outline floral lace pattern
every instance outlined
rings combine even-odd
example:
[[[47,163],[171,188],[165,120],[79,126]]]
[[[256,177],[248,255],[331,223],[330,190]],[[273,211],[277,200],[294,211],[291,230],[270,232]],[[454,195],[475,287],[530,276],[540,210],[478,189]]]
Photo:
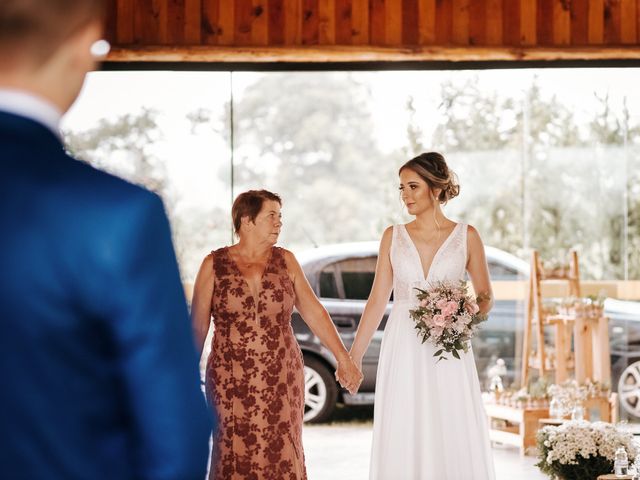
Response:
[[[394,225],[390,255],[394,274],[394,301],[415,303],[414,287],[423,287],[433,279],[456,281],[464,277],[467,263],[467,224],[458,223],[450,234],[444,241],[435,254],[426,279],[423,271],[418,252],[404,225]],[[411,258],[415,261],[407,262],[406,258]]]
[[[235,479],[258,480],[305,480],[306,476],[301,436],[304,401],[304,379],[302,355],[290,323],[295,297],[292,283],[288,275],[282,249],[274,246],[263,275],[258,298],[254,298],[245,279],[225,247],[213,252],[216,283],[213,296],[214,333],[211,353],[207,362],[206,383],[207,398],[216,411],[220,427],[213,443],[209,480]]]

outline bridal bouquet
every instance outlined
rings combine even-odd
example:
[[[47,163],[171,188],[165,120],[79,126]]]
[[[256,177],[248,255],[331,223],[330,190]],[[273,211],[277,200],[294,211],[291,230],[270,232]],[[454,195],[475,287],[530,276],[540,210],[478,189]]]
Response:
[[[479,313],[478,303],[482,298],[475,299],[469,294],[466,282],[462,281],[457,283],[445,282],[440,282],[425,289],[416,288],[417,292],[418,307],[409,311],[411,317],[415,323],[415,327],[418,332],[418,337],[422,339],[422,343],[428,341],[438,348],[434,354],[439,360],[446,359],[445,353],[451,353],[455,358],[460,359],[459,351],[467,352],[471,338],[476,334],[479,324],[487,320],[487,315]]]

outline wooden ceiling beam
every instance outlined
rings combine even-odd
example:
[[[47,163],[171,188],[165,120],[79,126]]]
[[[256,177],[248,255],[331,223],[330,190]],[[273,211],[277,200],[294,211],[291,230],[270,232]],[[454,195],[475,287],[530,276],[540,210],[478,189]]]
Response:
[[[318,63],[335,62],[339,63],[368,62],[479,61],[525,61],[600,60],[640,60],[640,46],[611,47],[575,47],[567,48],[545,47],[413,47],[359,46],[275,46],[263,47],[245,46],[241,47],[227,46],[162,46],[138,46],[114,47],[105,61],[110,62],[200,62],[223,63],[267,63],[276,62],[299,63]]]

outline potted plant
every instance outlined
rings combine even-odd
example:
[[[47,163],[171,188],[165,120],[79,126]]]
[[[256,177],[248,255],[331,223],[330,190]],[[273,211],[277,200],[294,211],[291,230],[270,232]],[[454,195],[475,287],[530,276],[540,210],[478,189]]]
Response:
[[[576,480],[595,479],[600,475],[607,474],[613,471],[615,452],[617,448],[621,446],[625,448],[630,462],[633,462],[638,452],[633,440],[633,435],[629,432],[624,431],[612,424],[601,422],[569,421],[558,426],[546,426],[537,432],[537,441],[539,461],[536,465],[542,472],[552,478],[562,480]]]

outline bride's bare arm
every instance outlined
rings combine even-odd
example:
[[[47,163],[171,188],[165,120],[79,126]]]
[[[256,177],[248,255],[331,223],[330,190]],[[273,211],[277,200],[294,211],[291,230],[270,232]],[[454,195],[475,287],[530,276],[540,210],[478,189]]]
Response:
[[[393,286],[393,272],[390,257],[390,250],[392,237],[393,227],[388,227],[383,234],[380,246],[372,289],[359,324],[355,339],[351,349],[351,355],[360,369],[363,356],[367,349],[373,335],[377,329],[384,314],[388,303]]]
[[[478,299],[478,304],[481,313],[488,313],[493,306],[494,302],[489,273],[483,243],[479,234],[473,226],[468,226],[468,257],[467,270]]]

